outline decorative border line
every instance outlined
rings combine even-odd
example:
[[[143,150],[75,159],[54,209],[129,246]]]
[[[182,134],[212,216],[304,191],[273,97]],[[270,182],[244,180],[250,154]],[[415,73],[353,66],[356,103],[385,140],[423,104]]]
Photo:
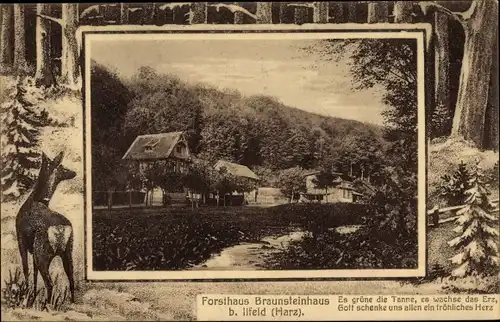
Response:
[[[192,281],[218,282],[239,281],[297,281],[328,280],[398,279],[409,277],[425,276],[427,269],[427,233],[427,221],[426,210],[428,149],[426,137],[426,94],[429,84],[425,80],[424,72],[427,61],[427,50],[432,29],[429,24],[401,24],[388,23],[367,25],[351,24],[329,24],[279,25],[174,25],[158,27],[152,26],[102,26],[97,27],[85,26],[78,30],[77,35],[81,48],[81,56],[83,87],[84,165],[84,218],[85,222],[84,235],[85,253],[84,258],[85,280],[91,282],[118,282],[177,281],[181,282]],[[227,271],[93,271],[87,260],[92,260],[92,237],[88,238],[87,231],[92,231],[91,201],[91,176],[86,173],[91,167],[91,144],[86,135],[90,135],[90,83],[90,58],[91,40],[105,37],[110,40],[109,35],[124,35],[128,38],[143,34],[157,35],[165,39],[182,35],[195,39],[197,35],[207,38],[220,37],[224,39],[250,37],[256,39],[278,34],[282,37],[293,36],[296,40],[301,34],[309,39],[316,33],[316,39],[349,38],[404,38],[417,39],[418,97],[418,170],[419,174],[418,187],[418,268],[409,270],[401,269],[351,270],[283,270]]]

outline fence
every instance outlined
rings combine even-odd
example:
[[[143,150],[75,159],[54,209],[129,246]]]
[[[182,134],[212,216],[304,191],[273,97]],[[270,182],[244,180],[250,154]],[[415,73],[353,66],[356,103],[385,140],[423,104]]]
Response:
[[[444,223],[456,220],[459,216],[456,215],[445,218],[440,219],[440,216],[445,213],[461,210],[468,205],[456,205],[458,206],[453,206],[441,208],[435,208],[427,211],[427,215],[430,217],[429,226],[435,228]],[[492,200],[489,202],[496,207],[490,212],[492,213],[499,212],[499,198]]]
[[[175,204],[180,205],[189,205],[198,207],[204,197],[200,195],[194,195],[187,193],[165,193],[160,189],[155,189],[147,192],[137,191],[92,191],[92,204],[94,209],[115,209],[132,208],[155,207]],[[241,206],[245,204],[245,195],[227,195],[222,196],[218,199],[214,198],[207,198],[204,201],[206,205],[214,206],[219,205]]]

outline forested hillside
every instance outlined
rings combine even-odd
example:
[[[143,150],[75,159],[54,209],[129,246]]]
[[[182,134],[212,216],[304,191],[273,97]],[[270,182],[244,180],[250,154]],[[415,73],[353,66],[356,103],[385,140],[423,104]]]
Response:
[[[136,136],[142,134],[175,131],[187,131],[190,147],[200,158],[212,161],[222,159],[247,165],[259,173],[299,166],[306,169],[321,167],[333,167],[346,173],[352,170],[354,175],[360,174],[365,162],[364,175],[377,172],[377,164],[381,164],[385,145],[382,136],[382,128],[356,121],[317,115],[285,105],[273,97],[260,95],[244,96],[236,90],[215,88],[204,84],[189,84],[172,75],[159,74],[149,67],[140,68],[131,79],[122,79],[105,67],[93,62],[91,83],[92,131],[94,177],[101,178],[99,190],[119,183],[113,182],[116,171],[120,171],[121,157]]]

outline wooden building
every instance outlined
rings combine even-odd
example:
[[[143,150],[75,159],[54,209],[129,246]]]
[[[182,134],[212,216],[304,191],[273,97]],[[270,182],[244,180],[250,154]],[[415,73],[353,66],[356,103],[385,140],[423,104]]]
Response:
[[[184,132],[171,132],[167,133],[151,134],[140,135],[135,139],[125,154],[122,159],[136,164],[138,172],[143,172],[152,167],[171,167],[175,171],[183,172],[191,161],[192,155],[189,149],[187,140]],[[154,187],[151,191],[147,191],[146,204],[162,204],[164,197],[162,190]],[[169,192],[169,198],[176,199],[184,200],[186,195],[185,189],[177,189],[180,191],[173,191]]]
[[[336,176],[331,187],[321,188],[317,188],[315,182],[319,171],[313,171],[305,174],[306,186],[306,192],[301,194],[301,200],[304,202],[319,202],[323,203],[346,202],[356,202],[358,198],[361,194],[354,189],[352,182],[343,179],[341,173],[334,173]]]

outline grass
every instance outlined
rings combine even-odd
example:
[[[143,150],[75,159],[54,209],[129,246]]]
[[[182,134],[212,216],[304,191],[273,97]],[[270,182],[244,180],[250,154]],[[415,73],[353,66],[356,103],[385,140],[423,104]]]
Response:
[[[263,237],[286,234],[290,228],[288,224],[280,222],[278,217],[269,216],[268,212],[264,209],[254,209],[246,207],[247,211],[235,210],[228,208],[221,210],[210,208],[202,209],[195,213],[185,209],[179,209],[174,212],[169,210],[153,213],[147,212],[143,213],[135,211],[127,212],[100,213],[93,216],[93,264],[95,270],[175,270],[188,268],[201,263],[225,248],[244,242],[253,242],[260,241]]]
[[[62,310],[69,298],[68,288],[66,286],[62,292],[59,287],[59,273],[53,280],[53,285],[55,285],[51,298],[47,298],[45,295],[45,289],[40,288],[39,287],[35,293],[33,286],[26,280],[22,279],[20,270],[16,267],[15,271],[9,270],[9,276],[8,280],[4,280],[4,286],[2,289],[2,305],[11,309],[22,308],[34,308],[38,310],[45,311],[51,310],[56,311]]]
[[[266,237],[286,234],[299,227],[315,233],[328,228],[349,224],[357,224],[362,223],[367,213],[367,207],[355,204],[309,204],[305,205],[288,205],[269,208],[237,207],[209,207],[197,209],[194,213],[190,208],[174,208],[158,209],[154,212],[149,209],[142,210],[133,209],[118,211],[96,211],[93,216],[93,270],[179,270],[198,265],[225,248],[244,242],[257,242]]]

